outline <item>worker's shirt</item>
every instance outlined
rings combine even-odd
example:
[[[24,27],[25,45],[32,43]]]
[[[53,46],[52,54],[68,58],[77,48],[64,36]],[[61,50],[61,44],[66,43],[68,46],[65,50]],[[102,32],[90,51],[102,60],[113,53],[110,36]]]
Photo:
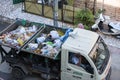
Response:
[[[77,64],[79,63],[79,59],[75,56],[73,56],[72,59],[72,63]]]

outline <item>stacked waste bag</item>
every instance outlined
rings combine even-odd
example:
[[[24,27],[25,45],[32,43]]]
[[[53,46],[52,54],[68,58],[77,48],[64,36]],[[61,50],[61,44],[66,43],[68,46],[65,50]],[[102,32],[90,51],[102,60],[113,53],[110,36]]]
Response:
[[[43,30],[36,35],[26,46],[24,46],[23,50],[26,51],[32,52],[32,53],[44,56],[51,58],[55,58],[58,54],[60,52],[61,46],[64,41],[63,41],[66,36],[65,35],[65,34],[67,30],[66,28],[65,30],[63,29],[51,26],[49,27],[50,26],[46,26]]]
[[[60,53],[61,47],[61,46],[67,38],[69,34],[72,30],[72,29],[56,27],[52,26],[39,23],[31,22],[22,20],[18,20],[12,24],[7,28],[0,33],[0,45],[3,45],[11,48],[30,53],[42,56],[45,56],[49,58],[55,59],[58,54]]]
[[[23,24],[21,19],[21,21],[19,20],[17,21],[16,21],[11,25],[7,28],[1,32],[0,37],[0,44],[3,45],[14,48],[19,49],[31,38],[32,38],[33,34],[34,36],[36,32],[37,34],[37,30],[38,32],[41,27],[42,29],[42,26],[40,25],[36,25],[29,23],[27,23]]]

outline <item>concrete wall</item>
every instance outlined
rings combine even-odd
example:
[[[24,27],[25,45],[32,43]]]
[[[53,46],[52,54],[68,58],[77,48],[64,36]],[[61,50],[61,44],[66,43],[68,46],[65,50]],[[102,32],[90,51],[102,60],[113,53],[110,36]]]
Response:
[[[118,20],[116,21],[120,21],[120,0],[96,0],[97,1],[96,4],[96,9],[99,9],[104,8],[106,10],[104,14],[109,16],[113,19]],[[84,7],[84,1],[86,0],[75,0],[75,3],[74,3],[76,7]],[[89,8],[92,10],[93,6],[93,2],[94,0],[87,0]]]
[[[105,14],[110,16],[112,18],[116,20],[120,21],[120,0],[104,0],[104,4],[103,7],[106,11]],[[97,8],[100,8],[101,4],[103,0],[97,0]]]

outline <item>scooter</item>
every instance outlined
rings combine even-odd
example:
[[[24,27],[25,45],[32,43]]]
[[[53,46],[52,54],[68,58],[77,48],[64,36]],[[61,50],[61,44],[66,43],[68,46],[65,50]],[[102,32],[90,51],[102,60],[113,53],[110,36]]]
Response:
[[[92,30],[95,30],[93,31],[97,30],[102,33],[106,35],[116,36],[120,36],[120,22],[114,21],[113,21],[106,23],[107,22],[105,17],[104,17],[102,13],[99,15],[99,17],[96,21],[94,25],[92,26]]]

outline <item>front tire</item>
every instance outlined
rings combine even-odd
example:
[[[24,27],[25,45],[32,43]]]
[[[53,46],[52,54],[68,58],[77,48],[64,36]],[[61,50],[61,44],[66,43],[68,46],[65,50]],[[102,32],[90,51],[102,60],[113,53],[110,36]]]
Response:
[[[15,78],[19,80],[22,80],[25,76],[26,74],[25,73],[21,68],[17,67],[13,67],[12,71],[12,75],[14,79]]]

